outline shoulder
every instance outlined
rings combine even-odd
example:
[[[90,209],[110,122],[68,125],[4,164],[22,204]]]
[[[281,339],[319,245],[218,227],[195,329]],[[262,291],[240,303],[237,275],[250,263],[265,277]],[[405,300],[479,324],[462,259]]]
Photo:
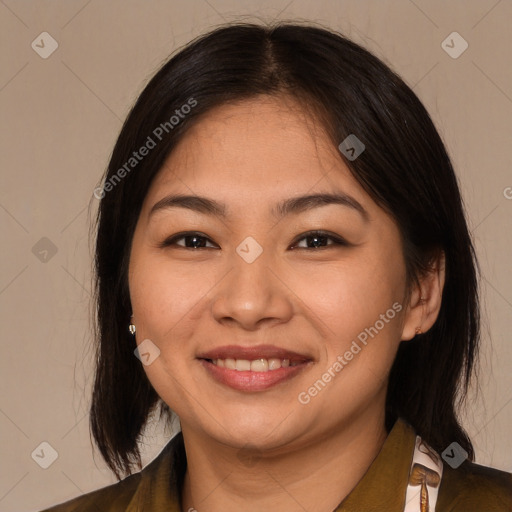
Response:
[[[176,485],[177,478],[184,473],[186,465],[186,458],[181,431],[172,438],[158,455],[139,472],[135,473],[120,481],[108,486],[91,492],[46,509],[40,512],[121,512],[144,510],[143,504],[149,499],[160,506],[164,503],[164,508],[170,512],[176,509],[177,495],[170,488]]]
[[[133,497],[142,477],[142,473],[136,473],[118,482],[103,488],[90,492],[44,510],[40,512],[76,512],[96,510],[100,510],[103,512],[118,511],[125,510]]]
[[[438,505],[440,512],[512,512],[512,474],[492,468],[466,461],[456,470],[445,464],[441,484],[439,491]]]

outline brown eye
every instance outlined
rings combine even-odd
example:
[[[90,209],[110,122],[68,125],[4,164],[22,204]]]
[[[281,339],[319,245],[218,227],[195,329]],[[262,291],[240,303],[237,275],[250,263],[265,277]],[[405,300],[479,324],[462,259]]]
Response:
[[[303,235],[301,238],[297,239],[292,248],[293,250],[294,248],[305,249],[326,248],[333,245],[336,246],[340,246],[341,245],[346,246],[350,245],[345,240],[338,236],[327,232],[321,231],[312,231]],[[306,240],[306,246],[299,247],[296,243],[303,241],[301,240]],[[332,243],[328,243],[328,239],[334,242]],[[311,242],[312,247],[308,247]]]
[[[209,242],[211,242],[209,238],[203,234],[198,232],[186,232],[184,233],[176,234],[169,238],[164,241],[161,245],[161,247],[177,246],[186,249],[190,249],[194,250],[199,249],[205,249],[212,248],[206,245]],[[177,243],[182,240],[184,240],[184,243]],[[213,246],[214,248],[217,246]]]

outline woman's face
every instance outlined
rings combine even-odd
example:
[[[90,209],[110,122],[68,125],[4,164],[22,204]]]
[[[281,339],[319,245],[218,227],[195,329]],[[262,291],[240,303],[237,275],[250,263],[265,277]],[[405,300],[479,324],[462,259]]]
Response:
[[[363,191],[319,126],[290,99],[261,97],[235,105],[226,105],[211,111],[185,135],[153,182],[146,197],[134,235],[129,268],[129,285],[137,339],[148,378],[161,398],[179,415],[182,427],[236,448],[250,444],[265,449],[309,443],[359,416],[383,415],[387,378],[400,340],[412,337],[415,325],[406,318],[405,290],[405,267],[397,224]],[[295,200],[320,194],[339,195],[338,201],[323,199]],[[173,202],[171,196],[201,197]],[[307,234],[317,229],[324,234]]]

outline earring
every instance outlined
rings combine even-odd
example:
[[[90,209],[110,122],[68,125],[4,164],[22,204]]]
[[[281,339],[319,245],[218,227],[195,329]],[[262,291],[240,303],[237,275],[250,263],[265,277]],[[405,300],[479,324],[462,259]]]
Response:
[[[132,323],[130,323],[129,328],[128,326],[129,332],[133,335],[135,335],[136,331],[136,328],[134,324]],[[133,314],[132,316],[129,318],[133,318]]]
[[[420,327],[416,327],[415,331],[416,335],[422,333],[422,331]],[[426,301],[427,300],[423,297],[419,297],[421,298],[419,300],[420,304],[424,304]]]

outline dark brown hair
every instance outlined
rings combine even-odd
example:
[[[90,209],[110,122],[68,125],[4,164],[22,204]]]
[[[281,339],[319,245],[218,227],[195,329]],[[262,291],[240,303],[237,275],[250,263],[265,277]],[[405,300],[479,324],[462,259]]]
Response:
[[[271,26],[237,23],[215,29],[188,44],[165,63],[143,90],[127,118],[116,142],[104,180],[112,185],[103,191],[97,219],[96,262],[97,336],[96,369],[90,419],[91,432],[104,459],[119,479],[141,465],[138,442],[149,415],[159,404],[161,413],[173,415],[151,386],[139,360],[134,356],[135,340],[128,331],[131,311],[127,274],[132,237],[141,208],[151,182],[184,133],[213,107],[261,95],[289,95],[315,111],[335,146],[354,133],[367,147],[355,161],[345,160],[355,178],[368,193],[397,222],[402,238],[408,281],[412,283],[427,270],[440,249],[446,256],[446,277],[440,313],[431,330],[401,344],[390,374],[386,408],[386,421],[388,430],[398,416],[404,417],[433,448],[440,452],[455,440],[474,458],[472,444],[457,419],[456,406],[465,396],[475,360],[479,337],[478,265],[467,225],[457,182],[450,159],[428,113],[411,89],[386,65],[362,47],[336,33],[316,26],[282,23]],[[127,173],[118,172],[164,122],[168,128],[153,149]],[[196,105],[171,128],[168,120],[193,97]]]

